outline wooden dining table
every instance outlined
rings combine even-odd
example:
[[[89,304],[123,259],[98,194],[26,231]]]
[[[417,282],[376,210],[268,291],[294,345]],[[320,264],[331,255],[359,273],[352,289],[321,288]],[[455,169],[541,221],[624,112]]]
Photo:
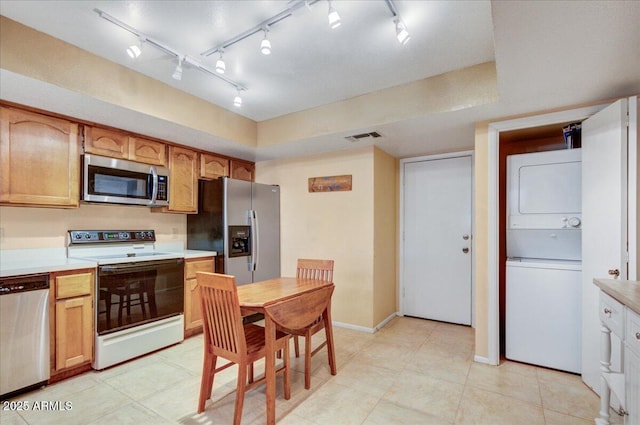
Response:
[[[306,299],[317,298],[317,294],[324,294],[326,307],[321,313],[325,325],[330,363],[335,366],[335,357],[330,309],[332,292],[334,284],[328,281],[290,277],[281,277],[238,286],[238,295],[240,306],[244,311],[264,314],[266,355],[265,360],[266,393],[267,415],[267,425],[275,424],[275,394],[276,390],[275,373],[275,362],[276,354],[275,350],[276,322],[286,321],[290,318],[293,323],[303,314],[299,307],[304,305]],[[276,316],[270,307],[285,306],[288,310],[279,309]]]

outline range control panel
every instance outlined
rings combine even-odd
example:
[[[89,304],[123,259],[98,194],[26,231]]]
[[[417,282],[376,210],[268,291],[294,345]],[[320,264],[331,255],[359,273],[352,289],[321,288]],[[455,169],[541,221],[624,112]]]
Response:
[[[154,230],[137,230],[133,231],[113,230],[106,231],[86,230],[70,230],[69,235],[70,239],[69,244],[98,243],[123,242],[153,242],[156,240]]]

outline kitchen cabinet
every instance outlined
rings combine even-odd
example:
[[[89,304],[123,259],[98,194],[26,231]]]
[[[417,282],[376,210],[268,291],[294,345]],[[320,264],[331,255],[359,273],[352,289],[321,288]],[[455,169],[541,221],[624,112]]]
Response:
[[[157,208],[152,209],[152,211],[183,213],[197,213],[198,179],[198,155],[195,151],[176,146],[169,146],[169,207]]]
[[[50,307],[51,372],[52,376],[76,367],[89,364],[93,361],[94,317],[93,297],[95,277],[95,269],[83,269],[74,271],[56,272],[50,274]]]
[[[166,144],[164,143],[130,135],[124,132],[98,127],[86,126],[84,130],[84,152],[109,157],[134,161],[154,165],[167,166]]]
[[[640,287],[638,282],[628,281],[594,279],[594,283],[601,289],[599,296],[599,316],[601,324],[600,370],[601,380],[600,396],[601,400],[599,416],[596,420],[597,425],[610,425],[609,409],[612,394],[619,400],[621,412],[625,414],[624,423],[630,425],[640,424]],[[616,365],[618,358],[611,353],[618,352],[617,347],[621,347],[624,359],[623,367]],[[611,406],[617,410],[619,406]]]
[[[231,159],[230,164],[231,171],[230,172],[230,176],[231,178],[249,181],[254,181],[255,177],[255,164],[251,162],[240,160],[235,159]]]
[[[219,156],[207,153],[200,153],[200,178],[209,179],[215,179],[224,176],[229,176],[229,159]]]
[[[74,208],[79,206],[79,125],[69,121],[40,114],[6,107],[0,107],[0,204],[48,207],[59,207]]]
[[[629,309],[627,309],[627,316],[625,342],[625,368],[625,388],[627,400],[627,404],[626,411],[628,415],[625,424],[640,424],[640,314],[637,314]]]
[[[185,303],[184,309],[185,329],[185,336],[189,336],[193,334],[201,332],[202,328],[202,317],[200,301],[200,294],[198,288],[196,276],[196,272],[214,272],[214,257],[206,257],[208,258],[188,259],[185,263],[185,293],[184,297]]]

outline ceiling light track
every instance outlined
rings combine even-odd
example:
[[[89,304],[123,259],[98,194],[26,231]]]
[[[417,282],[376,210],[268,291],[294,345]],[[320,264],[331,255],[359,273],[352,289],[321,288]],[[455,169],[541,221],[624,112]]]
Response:
[[[154,47],[168,55],[175,57],[178,61],[178,65],[172,76],[177,80],[181,79],[182,73],[182,64],[187,64],[234,87],[238,93],[248,89],[244,86],[232,80],[209,68],[190,56],[182,54],[165,44],[146,35],[134,28],[116,18],[97,8],[93,10],[102,18],[138,37],[140,44],[144,43]]]
[[[385,0],[388,7],[393,17],[393,22],[395,26],[396,36],[399,42],[404,46],[411,38],[406,25],[400,16],[396,6],[393,0]]]
[[[255,34],[265,31],[265,28],[269,28],[283,20],[293,15],[295,11],[302,7],[309,7],[321,0],[300,0],[291,2],[287,8],[279,13],[263,21],[250,29],[243,32],[227,40],[212,48],[201,53],[201,56],[207,57],[220,51],[220,49],[224,49]]]

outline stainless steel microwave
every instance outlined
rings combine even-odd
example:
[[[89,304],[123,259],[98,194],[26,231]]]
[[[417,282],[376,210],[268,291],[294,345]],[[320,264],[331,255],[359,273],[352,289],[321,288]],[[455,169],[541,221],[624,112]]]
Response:
[[[169,170],[166,168],[125,160],[86,154],[82,156],[82,200],[86,202],[112,203],[158,207],[169,205]]]

